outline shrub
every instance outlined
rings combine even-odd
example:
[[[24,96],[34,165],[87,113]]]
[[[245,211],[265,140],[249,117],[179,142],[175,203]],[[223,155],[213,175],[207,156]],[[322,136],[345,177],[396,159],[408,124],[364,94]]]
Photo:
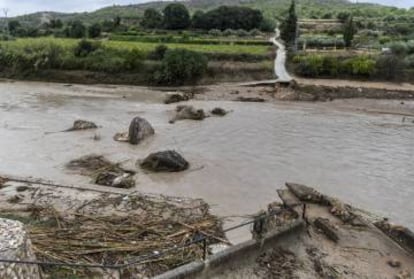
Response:
[[[407,45],[403,42],[393,42],[395,43],[391,43],[389,46],[392,51],[393,54],[400,56],[405,55],[408,51]]]
[[[245,30],[241,29],[240,29],[236,31],[237,35],[237,36],[242,37],[244,37],[249,36],[249,32]]]
[[[164,58],[165,54],[168,49],[168,47],[164,45],[158,45],[155,49],[148,54],[148,59],[153,60],[162,60]]]
[[[404,59],[404,63],[405,67],[412,69],[414,69],[414,54],[412,54],[408,56]]]
[[[259,36],[264,34],[258,29],[252,29],[249,33],[250,36]]]
[[[376,63],[376,76],[387,80],[392,80],[401,75],[403,68],[403,63],[399,57],[398,56],[391,54],[393,55],[383,55],[377,58]]]
[[[374,74],[375,70],[376,61],[373,59],[369,57],[365,56],[360,57],[351,58],[344,63],[349,66],[350,74],[356,76],[361,76],[366,77],[370,76]]]
[[[221,36],[222,34],[222,32],[218,29],[213,29],[209,30],[208,34],[212,36]]]
[[[323,57],[318,55],[308,55],[310,56],[303,57],[299,60],[299,64],[297,68],[298,74],[299,74],[306,77],[317,77],[321,74],[323,67]]]
[[[153,78],[155,83],[159,84],[168,85],[182,85],[188,83],[195,83],[203,76],[207,69],[207,58],[202,54],[195,52],[183,49],[176,49],[172,50],[168,50],[165,54],[160,69],[155,73]]]
[[[86,40],[81,40],[75,48],[74,51],[74,55],[77,57],[85,57],[89,55],[91,53],[95,51],[101,47],[101,45],[99,42],[95,42]]]
[[[237,35],[237,32],[235,30],[231,29],[227,29],[223,31],[223,35],[226,36],[233,36]]]

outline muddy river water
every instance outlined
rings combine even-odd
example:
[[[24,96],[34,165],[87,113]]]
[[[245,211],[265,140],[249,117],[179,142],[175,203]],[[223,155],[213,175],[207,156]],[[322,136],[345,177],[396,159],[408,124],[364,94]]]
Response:
[[[16,82],[0,82],[0,174],[37,177],[64,183],[89,183],[88,178],[72,174],[65,170],[64,165],[71,160],[87,154],[102,154],[115,161],[121,161],[130,167],[135,167],[135,162],[151,152],[172,149],[179,151],[191,164],[191,170],[183,173],[163,174],[151,174],[138,170],[136,191],[203,198],[212,205],[213,211],[221,216],[241,216],[255,212],[277,199],[276,189],[288,181],[309,184],[320,190],[343,199],[355,205],[389,217],[414,229],[414,124],[401,122],[402,116],[383,114],[370,114],[340,109],[325,103],[245,103],[225,101],[191,101],[195,106],[208,109],[218,106],[234,111],[223,118],[211,117],[201,122],[191,121],[180,121],[175,124],[167,123],[176,105],[162,105],[162,94],[145,88],[96,86],[67,86],[59,84]],[[156,136],[137,146],[115,142],[112,138],[116,132],[126,131],[133,116],[143,116],[155,127]],[[60,131],[70,127],[75,119],[84,119],[93,121],[103,127],[95,131],[45,134],[45,132]],[[98,141],[93,139],[95,135],[99,137]]]

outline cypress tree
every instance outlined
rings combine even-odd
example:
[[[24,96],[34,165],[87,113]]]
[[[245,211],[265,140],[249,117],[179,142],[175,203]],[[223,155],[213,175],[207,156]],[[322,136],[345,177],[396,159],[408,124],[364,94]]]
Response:
[[[357,32],[356,27],[353,21],[353,17],[351,16],[349,16],[345,23],[343,33],[343,38],[345,43],[345,47],[349,48],[350,47],[352,46],[352,43],[354,36],[356,33]]]
[[[281,31],[281,39],[283,39],[288,46],[292,46],[295,44],[297,33],[297,18],[295,6],[295,2],[296,1],[292,0],[288,13],[288,15],[285,19],[281,24],[280,33]]]

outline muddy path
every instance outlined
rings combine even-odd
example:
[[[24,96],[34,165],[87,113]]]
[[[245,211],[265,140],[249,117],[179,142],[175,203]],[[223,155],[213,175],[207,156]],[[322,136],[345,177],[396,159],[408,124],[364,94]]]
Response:
[[[414,227],[414,220],[411,213],[414,209],[413,196],[414,173],[413,124],[409,121],[402,123],[402,115],[366,113],[337,102],[311,103],[277,102],[273,100],[267,88],[251,88],[220,85],[199,89],[194,99],[189,104],[209,111],[218,106],[232,112],[223,117],[210,117],[202,121],[180,121],[172,125],[167,122],[173,115],[176,104],[164,105],[163,101],[166,92],[143,87],[121,86],[90,86],[21,82],[1,82],[0,90],[0,174],[39,177],[66,184],[87,185],[91,179],[65,170],[65,164],[72,160],[88,154],[102,155],[114,162],[121,162],[125,168],[136,170],[136,186],[131,191],[202,198],[212,205],[213,212],[223,216],[235,216],[227,220],[229,224],[239,222],[241,217],[256,211],[275,199],[277,186],[289,180],[316,185],[324,192],[332,194],[358,206],[390,217],[397,222]],[[178,150],[191,164],[191,169],[181,173],[153,174],[141,170],[136,166],[137,160],[145,158],[149,153],[168,149]],[[127,130],[130,120],[136,116],[145,117],[155,128],[155,136],[136,146],[116,142],[112,139],[116,132]],[[77,119],[84,119],[92,121],[102,128],[96,130],[49,134],[44,132],[64,130]],[[263,97],[268,102],[260,103],[233,102],[238,96],[253,96]],[[398,111],[398,103],[384,103],[381,108],[395,106]],[[407,101],[403,105],[408,108],[414,108],[413,102]],[[236,235],[232,238],[237,240],[243,236]]]

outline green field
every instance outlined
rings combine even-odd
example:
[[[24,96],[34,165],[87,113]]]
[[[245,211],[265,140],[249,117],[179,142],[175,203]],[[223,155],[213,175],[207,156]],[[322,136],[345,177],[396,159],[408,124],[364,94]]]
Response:
[[[269,48],[268,46],[252,45],[231,45],[227,44],[211,45],[188,44],[182,43],[165,43],[165,45],[172,49],[181,48],[206,53],[244,54],[262,55],[267,53]],[[23,49],[27,47],[33,47],[40,46],[47,44],[55,44],[64,48],[74,48],[80,40],[74,39],[44,37],[38,38],[20,38],[13,41],[4,41],[0,42],[0,45]],[[116,49],[125,49],[129,50],[134,49],[147,53],[155,49],[155,47],[159,45],[159,43],[136,42],[120,41],[102,41],[103,46]]]

